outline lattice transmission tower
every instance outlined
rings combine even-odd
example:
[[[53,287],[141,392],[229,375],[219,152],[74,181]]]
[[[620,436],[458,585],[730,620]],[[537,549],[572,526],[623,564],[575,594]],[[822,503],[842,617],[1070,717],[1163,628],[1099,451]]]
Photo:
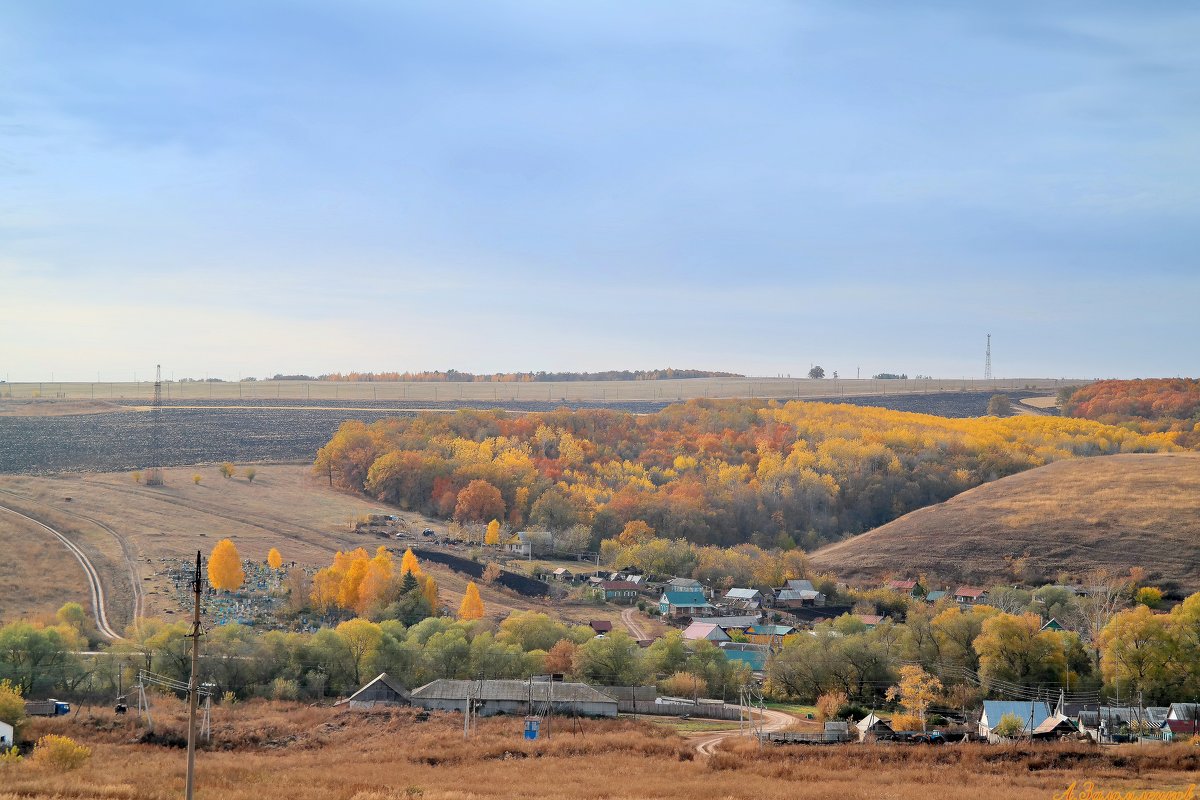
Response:
[[[162,486],[164,482],[163,477],[160,432],[160,422],[162,403],[161,365],[156,365],[156,376],[151,413],[151,441],[150,466],[147,470],[145,482],[149,486]]]
[[[991,344],[990,343],[991,336],[989,332],[987,335],[987,341],[985,359],[984,380],[991,380],[992,378]]]

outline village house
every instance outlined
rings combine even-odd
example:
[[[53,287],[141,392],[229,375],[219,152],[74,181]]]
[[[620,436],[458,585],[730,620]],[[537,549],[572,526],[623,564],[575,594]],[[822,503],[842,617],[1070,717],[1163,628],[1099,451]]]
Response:
[[[627,581],[610,581],[601,581],[596,590],[598,596],[602,596],[604,601],[625,604],[631,604],[635,602],[637,595],[637,585]]]
[[[972,605],[985,602],[988,596],[988,591],[982,588],[969,586],[960,586],[954,590],[954,598],[956,602],[962,605]]]
[[[925,595],[925,599],[928,603],[932,604],[937,602],[947,595],[946,590],[934,590]]]
[[[660,613],[664,616],[672,618],[687,617],[711,613],[714,609],[699,589],[680,590],[668,589],[662,594],[659,604]]]
[[[574,580],[574,575],[568,568],[561,567],[554,570],[551,574],[552,578],[557,581],[570,582]]]
[[[380,706],[406,706],[410,705],[411,696],[408,690],[398,681],[391,677],[385,672],[370,681],[349,697],[336,703],[335,707],[345,705],[352,709],[368,709]]]
[[[792,634],[794,630],[791,626],[781,625],[765,625],[761,624],[753,626],[746,631],[746,638],[751,643],[765,645],[774,650],[781,649],[783,638]]]
[[[697,623],[716,624],[728,633],[732,631],[742,632],[761,621],[761,617],[758,613],[749,615],[718,616],[700,617],[692,617],[692,622]]]
[[[763,597],[759,590],[751,588],[730,588],[723,598],[727,604],[745,610],[756,610],[762,605]]]
[[[1170,705],[1159,729],[1164,739],[1169,740],[1182,736],[1195,737],[1200,733],[1200,703],[1175,703]]]
[[[916,580],[892,580],[887,583],[885,588],[915,598],[921,598],[926,596],[927,590]]]
[[[725,642],[718,642],[718,646],[722,651],[729,662],[737,662],[745,664],[756,675],[761,675],[765,670],[770,651],[766,645],[727,641]]]
[[[504,546],[507,551],[522,557],[529,557],[532,553],[532,542],[527,532],[521,531],[513,534],[510,538],[505,541]]]
[[[1053,717],[1050,707],[1045,701],[1011,701],[985,700],[982,714],[978,726],[978,735],[993,743],[1002,739],[992,732],[1000,723],[1004,716],[1013,715],[1020,719],[1022,724],[1020,736],[1029,736],[1048,719]]]
[[[868,614],[855,614],[854,617],[864,624],[868,630],[874,629],[878,625],[883,622],[884,617],[880,615]]]
[[[612,632],[613,628],[612,622],[607,620],[591,620],[589,623],[589,627],[593,630],[596,635],[606,635]]]
[[[694,622],[684,630],[682,635],[684,640],[693,641],[704,640],[712,642],[726,642],[731,641],[730,636],[719,626],[715,624]]]
[[[0,753],[10,748],[15,744],[15,736],[13,726],[0,720]]]

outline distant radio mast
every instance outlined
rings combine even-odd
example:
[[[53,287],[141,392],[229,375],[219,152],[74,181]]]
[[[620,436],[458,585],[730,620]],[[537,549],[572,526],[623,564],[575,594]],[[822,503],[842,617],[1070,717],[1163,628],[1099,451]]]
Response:
[[[156,376],[151,414],[151,465],[146,474],[146,486],[162,486],[164,482],[163,478],[162,461],[160,449],[160,420],[162,405],[161,365],[156,365]]]
[[[992,377],[991,347],[990,342],[991,336],[989,332],[987,335],[987,340],[985,360],[984,379],[991,381]]]

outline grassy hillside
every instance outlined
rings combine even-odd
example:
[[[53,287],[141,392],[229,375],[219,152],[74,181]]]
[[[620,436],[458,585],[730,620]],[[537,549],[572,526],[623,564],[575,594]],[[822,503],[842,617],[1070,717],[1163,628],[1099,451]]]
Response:
[[[81,546],[95,565],[108,594],[113,619],[121,629],[130,620],[129,570],[132,566],[142,580],[147,616],[179,611],[163,568],[190,557],[200,548],[206,555],[219,538],[233,538],[244,558],[264,560],[269,548],[276,546],[287,560],[314,567],[328,566],[333,552],[363,546],[373,551],[383,540],[350,532],[346,524],[358,515],[391,511],[383,506],[330,488],[299,465],[259,464],[253,484],[242,477],[226,481],[213,466],[165,470],[166,487],[153,489],[134,483],[127,473],[59,476],[54,478],[0,475],[0,502],[54,526]],[[66,601],[87,601],[81,569],[46,532],[5,513],[0,524],[0,623],[49,615]],[[543,610],[578,623],[597,618],[618,620],[616,609],[557,604],[527,598],[483,584],[481,590],[488,615],[500,619],[513,610]],[[468,578],[434,563],[424,566],[440,584],[442,601],[454,609],[459,605]],[[412,530],[430,526],[444,533],[445,524],[410,513],[402,515]],[[127,565],[122,540],[135,562]],[[198,486],[191,479],[196,473],[203,478]],[[54,581],[44,578],[53,569]]]
[[[911,513],[873,531],[811,553],[813,564],[849,579],[924,573],[936,582],[1055,579],[1062,572],[1075,576],[1100,567],[1123,571],[1135,566],[1147,569],[1152,582],[1194,592],[1200,585],[1200,454],[1138,454],[1057,462],[972,489],[943,503]]]

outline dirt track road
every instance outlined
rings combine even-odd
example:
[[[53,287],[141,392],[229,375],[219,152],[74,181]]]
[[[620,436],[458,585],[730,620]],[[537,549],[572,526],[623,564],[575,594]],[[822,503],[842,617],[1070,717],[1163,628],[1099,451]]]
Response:
[[[110,625],[108,621],[105,593],[97,571],[84,552],[62,533],[46,524],[4,505],[0,505],[0,511],[7,512],[43,529],[57,538],[67,548],[80,564],[84,571],[91,593],[93,616],[99,634],[108,640],[118,640],[123,638]]]
[[[741,732],[737,730],[732,730],[713,733],[697,734],[692,740],[698,753],[705,756],[710,756],[714,753],[717,746],[726,739],[739,736]],[[764,718],[762,727],[764,733],[777,732],[783,730],[797,722],[796,718],[784,712],[764,708],[762,712]]]
[[[621,612],[621,620],[627,629],[631,637],[637,640],[642,640],[650,638],[637,620],[636,616],[638,612],[635,608],[627,608]]]

